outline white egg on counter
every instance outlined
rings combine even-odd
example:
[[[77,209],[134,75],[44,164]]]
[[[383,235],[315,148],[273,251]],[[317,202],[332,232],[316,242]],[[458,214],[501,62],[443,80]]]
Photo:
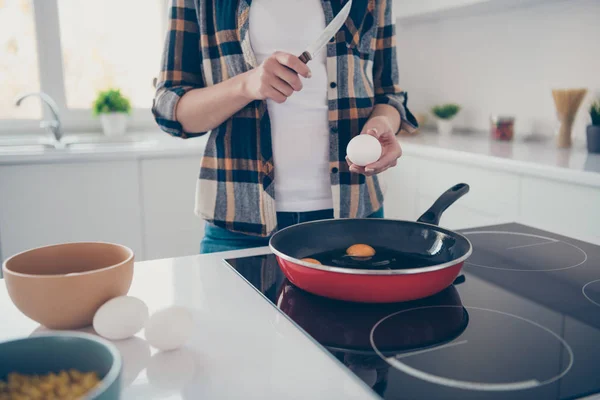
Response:
[[[363,167],[377,161],[381,157],[382,151],[382,147],[378,139],[370,135],[364,134],[360,134],[352,139],[348,144],[346,150],[349,160],[355,165]]]
[[[160,350],[173,350],[182,346],[191,336],[193,329],[193,320],[191,312],[183,307],[173,306],[157,312],[150,317],[145,326],[145,336],[150,345]]]
[[[101,336],[110,340],[122,340],[133,336],[143,328],[149,316],[148,307],[143,301],[137,298],[129,296],[121,296],[109,300],[98,309],[94,316],[93,323],[94,330]]]

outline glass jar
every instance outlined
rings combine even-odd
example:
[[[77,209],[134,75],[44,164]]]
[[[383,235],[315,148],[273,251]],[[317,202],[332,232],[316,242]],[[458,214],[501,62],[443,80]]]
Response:
[[[515,118],[508,116],[495,116],[491,118],[491,135],[494,140],[498,140],[509,141],[513,140],[514,134],[514,126]]]

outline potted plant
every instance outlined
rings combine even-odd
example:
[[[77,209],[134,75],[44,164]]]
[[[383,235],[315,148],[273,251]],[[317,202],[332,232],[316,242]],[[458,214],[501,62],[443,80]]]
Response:
[[[452,131],[453,128],[452,119],[457,115],[461,108],[458,104],[449,103],[451,104],[445,104],[432,107],[432,112],[437,118],[437,124],[438,132],[442,135],[449,135]]]
[[[600,99],[594,102],[591,106],[589,112],[591,117],[592,123],[587,128],[587,148],[590,153],[600,153]]]
[[[108,89],[99,93],[93,105],[93,109],[94,115],[99,116],[101,121],[103,131],[106,136],[120,136],[126,133],[128,115],[131,110],[130,102],[126,97],[122,95],[119,89]]]

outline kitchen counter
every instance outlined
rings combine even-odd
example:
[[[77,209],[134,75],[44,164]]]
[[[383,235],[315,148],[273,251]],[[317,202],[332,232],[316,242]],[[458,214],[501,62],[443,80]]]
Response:
[[[600,187],[600,154],[588,154],[585,143],[576,141],[571,149],[558,149],[552,139],[547,137],[517,137],[511,142],[491,141],[488,134],[468,132],[454,132],[448,138],[431,131],[425,131],[414,136],[399,138],[404,150],[404,154],[415,155],[458,163],[527,175],[553,179],[590,186]]]
[[[125,137],[112,139],[99,134],[66,135],[63,139],[66,143],[74,143],[75,147],[62,149],[40,149],[29,143],[24,146],[15,146],[12,151],[9,147],[0,146],[0,164],[12,165],[27,164],[114,161],[177,157],[188,155],[196,155],[201,156],[205,147],[208,136],[185,140],[169,136],[161,131],[154,130],[129,133]]]
[[[194,312],[196,321],[192,340],[183,348],[176,351],[163,353],[150,350],[141,333],[134,338],[115,343],[124,357],[124,399],[268,399],[376,399],[372,391],[328,353],[315,344],[222,261],[223,257],[265,254],[268,249],[253,250],[136,263],[133,283],[129,294],[145,301],[151,312],[175,304],[190,307]],[[4,284],[0,282],[0,341],[30,336],[45,329],[20,313],[10,300]]]
[[[600,188],[600,154],[589,154],[585,147],[585,143],[576,141],[572,149],[558,149],[550,138],[517,137],[514,142],[506,142],[490,141],[488,134],[455,132],[447,137],[443,137],[432,131],[426,131],[411,137],[398,137],[405,154],[450,161],[462,164],[535,176]],[[195,155],[201,157],[207,140],[207,136],[184,140],[171,137],[155,130],[130,134],[143,140],[137,144],[93,145],[64,150],[34,151],[25,148],[18,152],[6,152],[0,146],[0,164],[29,164],[143,159],[179,157],[185,155]],[[71,136],[70,140],[76,141],[83,136]]]
[[[129,294],[145,301],[151,313],[167,306],[176,305],[189,307],[194,313],[195,323],[192,338],[182,349],[169,352],[159,352],[148,347],[142,332],[130,339],[114,342],[124,358],[124,400],[183,399],[378,399],[373,391],[328,352],[302,331],[251,285],[223,261],[224,258],[244,257],[269,253],[267,247],[249,250],[149,261],[136,263],[133,283]],[[30,336],[46,330],[19,312],[10,300],[4,285],[0,279],[0,342]],[[549,317],[549,309],[525,302],[529,308],[520,311],[533,318],[542,313],[542,320]],[[503,303],[496,288],[490,287],[486,306],[494,308],[497,300],[502,308],[513,302]],[[463,295],[469,304],[473,299],[465,288]],[[470,275],[469,281],[477,281],[476,277]],[[588,399],[598,399],[597,395]]]

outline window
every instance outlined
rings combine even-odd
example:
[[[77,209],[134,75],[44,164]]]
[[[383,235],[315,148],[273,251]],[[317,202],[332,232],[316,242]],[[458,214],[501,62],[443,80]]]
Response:
[[[70,0],[0,0],[0,86],[3,92],[0,98],[0,131],[15,127],[15,122],[27,120],[39,120],[47,110],[42,108],[39,100],[29,99],[16,108],[14,102],[19,95],[34,91],[44,91],[55,100],[60,109],[63,124],[67,130],[97,128],[100,123],[91,116],[91,105],[98,91],[117,86],[130,99],[134,109],[130,123],[132,127],[153,124],[150,109],[154,92],[153,79],[158,73],[166,23],[167,0],[114,0],[92,1]]]
[[[30,0],[0,0],[0,86],[2,92],[0,96],[0,119],[39,119],[41,115],[41,108],[39,102],[24,102],[22,107],[16,107],[14,103],[17,97],[22,94],[33,91],[38,91],[40,87],[38,65],[37,48],[33,8]]]
[[[158,72],[163,38],[161,27],[161,9],[158,1],[108,0],[98,1],[58,0],[58,3],[66,100],[68,108],[89,108],[97,92],[111,86],[119,87],[131,99],[133,108],[150,108],[154,91],[152,81]]]

